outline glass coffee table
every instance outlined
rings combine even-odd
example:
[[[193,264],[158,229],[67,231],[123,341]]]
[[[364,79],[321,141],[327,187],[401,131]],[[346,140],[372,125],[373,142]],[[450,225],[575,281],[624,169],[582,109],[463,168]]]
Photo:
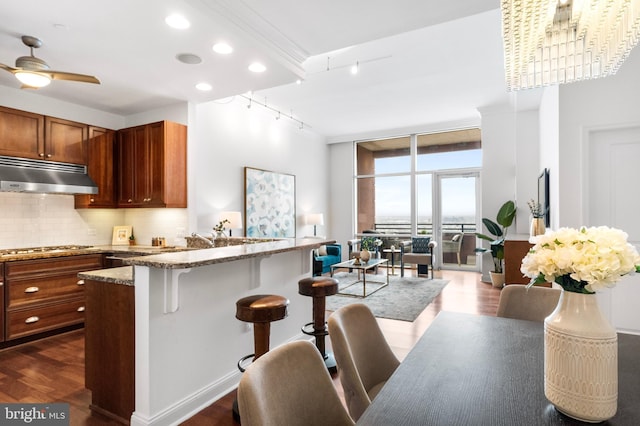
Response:
[[[356,281],[345,286],[339,286],[338,294],[355,297],[364,298],[389,285],[389,275],[386,273],[386,281],[375,281],[367,278],[367,271],[373,269],[389,261],[386,259],[371,259],[367,262],[360,261],[356,263],[357,258],[351,260],[331,265],[330,269],[330,273],[333,278],[335,269],[345,268],[350,270],[357,269],[357,279]],[[346,290],[362,283],[362,292],[360,295],[359,291],[348,291]],[[367,292],[367,284],[370,284],[370,290],[372,291]]]

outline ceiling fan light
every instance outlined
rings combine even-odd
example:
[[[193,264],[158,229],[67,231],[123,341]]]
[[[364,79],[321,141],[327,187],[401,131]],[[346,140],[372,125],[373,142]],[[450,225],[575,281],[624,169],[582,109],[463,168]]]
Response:
[[[46,74],[26,71],[20,71],[15,73],[16,78],[25,85],[38,88],[43,87],[49,85],[51,81],[51,77]]]

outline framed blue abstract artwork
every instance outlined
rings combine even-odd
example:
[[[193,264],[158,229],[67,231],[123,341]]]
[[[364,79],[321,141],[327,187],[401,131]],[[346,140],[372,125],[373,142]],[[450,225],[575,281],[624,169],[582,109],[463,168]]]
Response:
[[[295,210],[295,176],[247,167],[245,167],[245,228],[247,237],[270,238],[295,238],[296,233]]]

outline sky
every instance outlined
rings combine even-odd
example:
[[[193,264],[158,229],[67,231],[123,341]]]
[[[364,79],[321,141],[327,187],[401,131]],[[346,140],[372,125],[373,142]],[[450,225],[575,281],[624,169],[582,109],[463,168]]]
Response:
[[[376,178],[376,217],[410,217],[410,181],[409,176],[389,176]],[[446,217],[459,216],[475,216],[475,179],[469,178],[456,177],[449,179],[443,179],[442,197],[443,215],[446,222]],[[481,150],[468,150],[422,155],[418,156],[417,171],[433,171],[481,167]],[[418,176],[418,217],[431,217],[431,188],[432,174],[423,174]],[[377,159],[375,165],[376,175],[395,173],[410,172],[410,156]]]

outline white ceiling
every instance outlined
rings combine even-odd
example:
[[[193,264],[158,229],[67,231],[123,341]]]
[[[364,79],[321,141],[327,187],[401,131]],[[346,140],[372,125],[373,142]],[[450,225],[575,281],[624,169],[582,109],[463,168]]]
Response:
[[[56,70],[95,75],[102,81],[101,85],[56,81],[36,93],[120,115],[128,115],[184,101],[203,102],[253,91],[255,99],[298,118],[314,131],[331,139],[381,130],[468,120],[478,117],[477,108],[507,100],[504,81],[499,4],[499,0],[459,0],[455,1],[423,0],[326,0],[319,2],[284,0],[113,0],[101,2],[82,0],[33,0],[27,3],[4,1],[0,6],[0,62],[12,66],[17,57],[29,55],[20,38],[22,34],[42,38],[44,45],[34,53]],[[163,20],[171,12],[183,13],[191,22],[191,28],[182,31],[169,28]],[[225,40],[235,47],[233,55],[221,56],[212,52],[211,46],[218,40]],[[174,58],[179,53],[197,53],[203,60],[200,65],[185,65]],[[256,59],[268,66],[265,73],[257,75],[247,71],[248,64]],[[0,72],[0,85],[18,88],[19,84],[9,72]],[[202,80],[211,83],[215,89],[207,93],[198,92],[194,86]],[[349,74],[349,66],[358,61],[361,70],[356,77]],[[293,83],[299,78],[305,80],[300,86]]]

